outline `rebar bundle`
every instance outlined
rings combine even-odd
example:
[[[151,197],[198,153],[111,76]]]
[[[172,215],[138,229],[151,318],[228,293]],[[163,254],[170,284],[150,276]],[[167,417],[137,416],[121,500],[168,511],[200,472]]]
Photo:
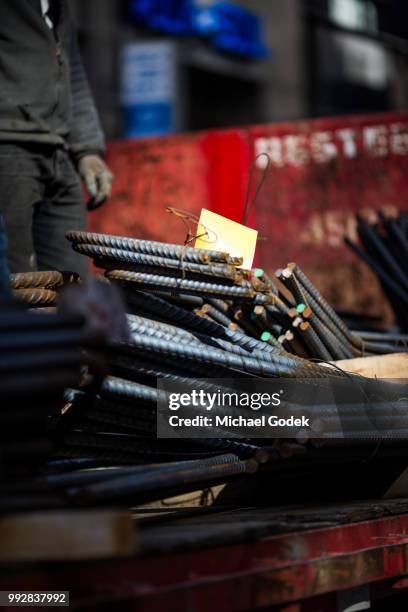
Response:
[[[80,348],[83,338],[81,331],[83,324],[81,319],[30,313],[18,305],[2,305],[0,309],[0,479],[19,473],[27,473],[35,468],[53,449],[52,440],[48,434],[47,418],[63,404],[63,390],[69,386],[78,386],[80,379],[80,369],[84,361]]]
[[[263,269],[246,271],[237,267],[240,262],[227,254],[180,246],[84,232],[71,232],[67,235],[75,250],[93,258],[95,263],[105,269],[107,278],[122,286],[131,312],[144,316],[144,325],[137,330],[157,340],[174,341],[176,336],[174,331],[154,329],[149,320],[171,323],[173,327],[194,330],[196,338],[187,343],[186,338],[178,344],[199,344],[226,351],[233,355],[271,361],[270,353],[275,352],[276,374],[300,376],[306,371],[315,377],[335,375],[333,370],[322,375],[318,368],[310,368],[302,361],[293,360],[286,371],[288,353],[301,358],[331,361],[366,355],[393,352],[396,344],[389,339],[385,342],[361,337],[351,331],[296,264],[290,264],[283,270],[278,271],[277,276],[292,296],[280,293]],[[235,358],[234,367],[228,365],[228,358],[220,358],[215,367],[249,373]],[[272,369],[253,368],[251,374],[272,375]],[[201,372],[211,376],[211,367],[201,359]],[[189,359],[182,353],[189,371],[199,358]],[[160,350],[164,359],[164,346]],[[202,347],[201,356],[206,353]]]
[[[367,264],[377,277],[388,300],[394,312],[396,320],[402,332],[408,331],[408,226],[407,213],[402,211],[398,213],[394,210],[384,209],[366,219],[361,215],[357,215],[357,230],[360,243],[353,242],[347,236],[344,240],[347,245],[361,260]]]
[[[280,291],[262,269],[247,271],[240,268],[241,260],[224,253],[175,245],[81,232],[70,232],[68,237],[77,251],[92,258],[104,270],[107,281],[122,286],[127,304],[129,335],[109,343],[102,351],[105,370],[98,380],[84,386],[79,385],[79,366],[84,363],[83,347],[90,359],[101,359],[75,322],[64,319],[64,326],[59,325],[57,316],[33,315],[33,322],[19,321],[20,335],[14,333],[17,323],[11,317],[3,326],[0,316],[0,382],[6,393],[16,386],[29,390],[35,375],[47,391],[51,379],[70,389],[65,392],[64,410],[51,411],[47,403],[48,432],[57,447],[53,455],[35,476],[18,485],[4,479],[0,490],[9,491],[12,499],[0,506],[0,510],[21,509],[27,504],[55,507],[120,503],[134,505],[234,480],[254,473],[270,460],[280,461],[279,444],[271,446],[270,440],[225,438],[157,439],[156,425],[158,400],[165,398],[156,380],[163,379],[187,389],[201,388],[213,393],[219,386],[229,392],[234,383],[281,378],[304,381],[313,388],[347,376],[336,367],[318,362],[391,351],[396,338],[362,337],[351,331],[296,264],[290,264],[276,274],[287,290]],[[386,423],[392,434],[406,432],[404,407],[390,416],[384,403],[376,411],[374,425],[360,417],[358,406],[347,414],[348,422],[360,427],[362,439],[376,436],[376,422]],[[15,291],[56,292],[67,278],[57,272],[12,277]],[[286,445],[302,453],[306,447],[287,441]],[[65,373],[73,369],[76,375],[68,380]]]
[[[80,282],[79,276],[73,273],[68,272],[50,271],[41,272],[18,273],[10,276],[10,282],[14,297],[32,308],[37,308],[52,307],[56,306],[58,298],[58,291],[67,285]]]

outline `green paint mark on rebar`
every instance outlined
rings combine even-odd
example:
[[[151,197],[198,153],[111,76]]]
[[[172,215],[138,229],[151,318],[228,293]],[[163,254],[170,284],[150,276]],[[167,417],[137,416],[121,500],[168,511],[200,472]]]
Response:
[[[272,337],[272,335],[267,331],[266,331],[262,333],[261,337],[261,341],[266,342],[268,342]]]
[[[296,306],[296,309],[299,314],[301,314],[305,311],[306,307],[306,305],[302,303]]]
[[[255,268],[253,272],[255,277],[258,278],[262,277],[264,273],[264,270],[260,268]]]

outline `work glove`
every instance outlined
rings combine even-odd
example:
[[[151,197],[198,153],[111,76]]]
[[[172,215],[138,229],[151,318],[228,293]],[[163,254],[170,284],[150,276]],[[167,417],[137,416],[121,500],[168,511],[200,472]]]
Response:
[[[89,211],[99,207],[110,197],[113,179],[113,175],[104,161],[98,154],[88,154],[81,158],[78,165],[78,170],[81,177],[85,183],[86,187],[91,199],[87,206]]]

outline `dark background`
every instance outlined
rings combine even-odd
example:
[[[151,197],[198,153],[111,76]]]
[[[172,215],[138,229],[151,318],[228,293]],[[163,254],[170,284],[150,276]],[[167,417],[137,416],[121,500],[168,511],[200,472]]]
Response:
[[[266,61],[247,60],[219,53],[199,40],[178,39],[179,59],[177,94],[178,131],[182,131],[325,116],[401,109],[408,107],[408,2],[403,0],[333,0],[237,0],[239,4],[261,14],[267,43],[272,53]],[[117,138],[123,136],[123,125],[119,94],[120,52],[122,45],[130,41],[160,39],[164,36],[135,25],[129,17],[129,0],[73,0],[84,60],[108,138]],[[357,23],[349,23],[350,13],[357,9],[361,15]]]

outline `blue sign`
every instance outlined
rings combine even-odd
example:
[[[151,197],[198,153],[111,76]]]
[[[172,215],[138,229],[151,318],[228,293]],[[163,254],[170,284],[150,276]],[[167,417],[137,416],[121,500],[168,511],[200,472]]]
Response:
[[[211,44],[217,49],[229,53],[233,53],[252,58],[264,58],[269,54],[263,39],[262,25],[259,17],[253,12],[229,2],[216,2],[212,6],[197,12],[195,19],[197,33],[208,36]]]
[[[121,59],[121,102],[123,109],[124,133],[125,137],[142,137],[166,134],[175,131],[176,74],[174,44],[167,42],[150,42],[146,43],[131,43],[124,46]]]
[[[221,51],[251,58],[264,58],[269,54],[264,41],[261,19],[256,13],[228,1],[213,1],[203,3],[199,0],[133,0],[131,4],[131,16],[147,28],[175,36],[199,36],[204,38],[215,48]]]
[[[177,36],[192,34],[192,13],[194,10],[194,0],[133,0],[131,3],[131,15],[144,26],[150,29]]]

